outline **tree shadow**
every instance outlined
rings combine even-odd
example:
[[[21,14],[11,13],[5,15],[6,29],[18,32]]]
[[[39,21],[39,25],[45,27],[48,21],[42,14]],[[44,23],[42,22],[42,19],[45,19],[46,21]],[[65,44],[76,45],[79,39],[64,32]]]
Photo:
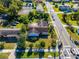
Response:
[[[0,48],[0,50],[1,52],[4,48],[4,46]]]
[[[25,47],[24,49],[22,48],[18,49],[17,47],[15,53],[16,59],[18,58],[19,59],[23,56],[25,52]]]
[[[45,55],[44,49],[39,49],[39,59],[42,59],[44,57],[44,53]]]
[[[32,55],[32,48],[30,48],[27,54],[28,57]]]

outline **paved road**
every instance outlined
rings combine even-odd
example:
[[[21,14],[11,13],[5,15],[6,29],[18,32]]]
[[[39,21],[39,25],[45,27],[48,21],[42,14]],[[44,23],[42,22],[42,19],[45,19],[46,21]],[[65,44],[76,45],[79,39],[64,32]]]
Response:
[[[53,22],[56,32],[57,30],[57,34],[59,39],[63,44],[63,55],[62,57],[61,55],[62,59],[71,59],[71,58],[74,59],[76,58],[69,56],[70,58],[66,58],[65,54],[67,51],[65,50],[70,49],[72,48],[70,47],[77,48],[75,44],[70,40],[70,37],[68,33],[64,27],[63,26],[59,18],[55,12],[54,11],[54,10],[49,2],[45,2],[46,6],[47,6],[48,12],[51,16],[53,21],[55,22]],[[66,56],[68,54],[67,52]],[[64,53],[64,51],[65,51],[65,52]],[[63,57],[64,57],[65,58],[63,58]]]

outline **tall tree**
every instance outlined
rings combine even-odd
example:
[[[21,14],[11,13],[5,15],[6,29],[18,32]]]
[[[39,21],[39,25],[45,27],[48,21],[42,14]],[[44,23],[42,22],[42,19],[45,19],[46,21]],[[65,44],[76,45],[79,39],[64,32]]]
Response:
[[[26,48],[26,35],[25,34],[21,34],[19,35],[20,39],[19,37],[17,44],[17,48],[24,49]]]

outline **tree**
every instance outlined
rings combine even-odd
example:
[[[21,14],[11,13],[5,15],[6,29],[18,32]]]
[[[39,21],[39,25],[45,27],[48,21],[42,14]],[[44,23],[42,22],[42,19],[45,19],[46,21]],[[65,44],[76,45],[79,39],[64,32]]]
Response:
[[[54,48],[56,48],[56,40],[54,38],[51,43],[52,48],[56,49]]]
[[[3,4],[3,6],[8,8],[10,5],[12,1],[13,0],[0,0],[1,4]]]
[[[13,18],[11,17],[17,16],[17,15],[19,8],[15,2],[14,2],[9,6],[8,13],[11,18]]]
[[[4,13],[5,15],[5,12],[8,16],[8,22],[10,22],[14,20],[16,17],[17,19],[18,13],[18,12],[21,8],[22,6],[22,2],[19,0],[0,0],[0,4],[1,2],[0,7],[0,13]]]
[[[30,44],[29,47],[32,48],[33,46],[33,44]]]
[[[79,11],[75,12],[72,14],[72,19],[77,20],[79,20]]]
[[[66,23],[67,21],[66,22],[67,14],[65,12],[62,16],[64,22]]]
[[[43,42],[40,42],[40,47],[45,47],[45,42],[41,41]]]
[[[55,4],[55,8],[58,8],[58,6],[59,5]]]
[[[33,12],[30,12],[28,16],[29,20],[33,20],[34,14]]]
[[[21,23],[28,24],[29,23],[29,19],[28,19],[27,15],[21,15],[18,17],[18,21]]]
[[[19,37],[17,44],[17,48],[21,49],[25,49],[26,47],[26,35],[24,34],[20,34]]]
[[[5,42],[0,42],[0,49],[3,49],[4,47]]]
[[[26,33],[26,27],[27,26],[23,25],[20,31],[22,33]]]
[[[48,12],[47,14],[46,12],[44,15],[44,20],[47,21],[49,16]]]
[[[69,27],[69,28],[74,34],[74,26],[73,28],[71,24]]]

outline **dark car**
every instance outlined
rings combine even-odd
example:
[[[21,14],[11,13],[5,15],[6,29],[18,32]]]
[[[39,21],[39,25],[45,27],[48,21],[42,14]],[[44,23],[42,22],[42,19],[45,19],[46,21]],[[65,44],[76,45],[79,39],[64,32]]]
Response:
[[[78,55],[74,58],[79,59],[79,55]]]

